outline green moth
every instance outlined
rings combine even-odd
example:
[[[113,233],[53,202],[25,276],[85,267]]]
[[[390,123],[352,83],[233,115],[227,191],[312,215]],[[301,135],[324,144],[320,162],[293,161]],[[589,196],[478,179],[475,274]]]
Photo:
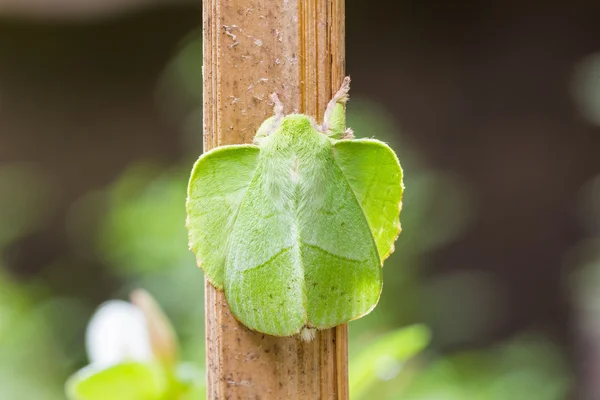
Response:
[[[383,142],[372,139],[354,139],[352,131],[345,126],[345,107],[350,82],[348,77],[328,105],[323,124],[319,126],[311,117],[300,114],[284,115],[282,104],[274,93],[274,114],[261,125],[254,138],[254,144],[222,146],[203,154],[194,165],[189,182],[186,205],[189,245],[210,282],[224,292],[232,312],[239,321],[251,329],[274,336],[289,336],[300,333],[304,339],[310,340],[317,329],[326,329],[361,317],[370,312],[378,302],[382,287],[382,264],[394,249],[394,243],[401,230],[399,219],[403,191],[402,170],[395,153]]]

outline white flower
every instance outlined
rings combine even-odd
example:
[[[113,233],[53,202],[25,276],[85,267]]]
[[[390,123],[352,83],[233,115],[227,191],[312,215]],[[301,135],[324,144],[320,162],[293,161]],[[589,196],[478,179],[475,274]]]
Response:
[[[101,305],[95,313],[87,327],[86,336],[86,347],[91,366],[98,368],[106,368],[127,361],[135,361],[146,362],[154,359],[146,318],[140,308],[128,302],[117,300],[111,300]]]

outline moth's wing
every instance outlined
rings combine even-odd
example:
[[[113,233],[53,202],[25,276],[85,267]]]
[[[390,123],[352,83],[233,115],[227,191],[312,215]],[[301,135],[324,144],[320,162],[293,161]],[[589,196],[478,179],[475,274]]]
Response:
[[[202,155],[194,165],[188,186],[186,207],[187,211],[187,224],[190,248],[196,255],[198,265],[202,267],[209,281],[217,288],[223,289],[225,260],[231,232],[239,209],[248,187],[255,173],[259,156],[259,147],[251,145],[234,145],[219,147]]]
[[[290,336],[299,332],[307,321],[302,267],[297,245],[295,216],[290,205],[285,203],[286,191],[274,193],[269,183],[271,178],[276,171],[268,171],[259,164],[258,172],[249,187],[237,219],[232,235],[232,245],[229,250],[225,271],[225,292],[231,310],[238,320],[251,329],[277,336]]]
[[[399,218],[402,203],[403,185],[402,181],[403,175],[401,167],[393,150],[384,143],[373,139],[358,139],[354,140],[342,140],[335,143],[334,148],[335,160],[343,172],[357,199],[368,222],[377,247],[381,263],[394,251],[394,243],[401,230]]]
[[[323,329],[338,325],[366,314],[376,305],[381,292],[382,278],[381,263],[374,234],[356,192],[335,157],[335,152],[328,138],[322,137],[327,143],[319,155],[310,159],[283,160],[269,170],[267,163],[259,166],[242,204],[232,234],[225,270],[225,291],[232,313],[245,325],[252,329],[272,335],[287,336],[297,333],[305,326]],[[291,181],[299,182],[296,187]]]
[[[382,286],[382,270],[374,239],[364,214],[354,192],[336,161],[331,146],[314,166],[304,171],[308,178],[305,182],[299,211],[300,243],[305,280],[309,326],[321,329],[332,327],[360,317],[371,311],[378,302]]]

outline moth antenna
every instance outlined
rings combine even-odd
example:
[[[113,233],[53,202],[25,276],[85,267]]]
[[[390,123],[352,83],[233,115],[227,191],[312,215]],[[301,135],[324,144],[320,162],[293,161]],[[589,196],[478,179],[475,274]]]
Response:
[[[343,80],[340,88],[329,102],[326,108],[324,115],[324,122],[322,126],[323,131],[327,131],[330,127],[328,126],[330,117],[337,103],[344,104],[347,102],[349,98],[348,93],[350,89],[350,77],[346,76]]]
[[[277,93],[272,93],[270,97],[274,104],[274,114],[277,120],[278,120],[283,117],[284,113],[283,106],[282,102],[279,99]]]
[[[346,76],[343,81],[340,88],[333,97],[331,101],[335,104],[336,103],[345,103],[347,102],[349,97],[348,95],[350,88],[350,81],[351,81],[349,76]]]
[[[257,132],[254,138],[253,143],[258,144],[260,141],[262,139],[269,136],[277,130],[281,123],[284,117],[283,103],[279,99],[277,93],[272,93],[269,97],[273,103],[273,107],[274,115],[268,118],[262,123]]]

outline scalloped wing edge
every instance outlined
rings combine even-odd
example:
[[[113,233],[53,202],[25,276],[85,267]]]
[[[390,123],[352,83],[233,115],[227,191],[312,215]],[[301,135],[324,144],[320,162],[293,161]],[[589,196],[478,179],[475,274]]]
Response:
[[[194,250],[192,242],[191,233],[190,203],[192,183],[197,172],[203,162],[212,157],[218,156],[221,153],[235,149],[251,149],[260,151],[259,146],[252,144],[240,144],[238,145],[225,145],[217,147],[204,153],[197,159],[192,168],[186,191],[186,220],[185,225],[188,232],[188,248],[194,253],[197,266],[203,270],[205,276],[209,283],[220,291],[224,291],[224,282],[220,283],[215,281],[215,279],[209,274],[204,266],[204,263],[199,253]],[[248,183],[249,186],[251,179]]]
[[[400,219],[400,216],[402,209],[405,187],[403,179],[404,177],[404,172],[396,154],[388,144],[380,140],[369,138],[360,138],[358,139],[352,139],[332,140],[334,151],[336,145],[340,143],[355,143],[374,144],[379,146],[386,151],[392,156],[399,171],[401,193],[395,220],[397,224],[394,224],[395,230],[393,234],[393,240],[391,240],[390,249],[386,254],[382,255],[378,253],[382,267],[384,262],[395,250],[395,243],[399,236],[402,230]],[[374,242],[376,242],[373,232],[373,228],[369,223],[369,225]],[[366,214],[360,201],[359,203],[366,219]],[[341,169],[345,176],[344,170],[340,164]],[[367,312],[361,316],[361,317],[369,313]],[[354,190],[351,185],[352,190]]]

